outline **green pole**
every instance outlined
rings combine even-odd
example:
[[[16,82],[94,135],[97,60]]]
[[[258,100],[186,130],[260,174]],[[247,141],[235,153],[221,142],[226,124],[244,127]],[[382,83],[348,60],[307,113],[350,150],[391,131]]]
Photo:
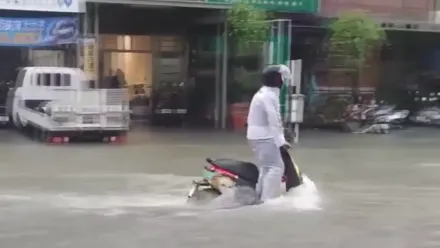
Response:
[[[278,21],[275,28],[276,32],[272,32],[270,39],[272,43],[272,64],[284,64],[288,66],[289,50],[288,45],[288,36],[284,32],[283,25],[282,21]],[[287,97],[288,91],[287,87],[284,83],[280,90],[280,109],[281,115],[285,120],[287,108]]]

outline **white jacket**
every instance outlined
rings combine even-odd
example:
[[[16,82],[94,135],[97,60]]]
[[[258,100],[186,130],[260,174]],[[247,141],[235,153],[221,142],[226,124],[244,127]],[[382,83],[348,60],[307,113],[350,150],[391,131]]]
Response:
[[[247,120],[248,127],[247,128],[247,139],[251,140],[268,139],[273,138],[277,146],[280,147],[287,143],[284,136],[284,130],[280,112],[280,106],[279,99],[280,89],[264,86],[253,96],[249,109],[249,112]]]

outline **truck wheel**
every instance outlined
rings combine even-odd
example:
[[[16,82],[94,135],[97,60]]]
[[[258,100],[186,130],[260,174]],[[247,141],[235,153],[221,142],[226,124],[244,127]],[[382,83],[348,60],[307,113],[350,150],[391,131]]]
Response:
[[[362,126],[360,122],[358,121],[347,121],[343,123],[343,130],[345,130],[347,132],[353,133],[358,131],[360,130]]]
[[[44,132],[40,129],[36,127],[33,126],[32,129],[32,138],[38,142],[45,142],[47,141],[47,137],[46,139]]]
[[[13,128],[14,126],[13,118],[11,114],[8,114],[9,119],[8,123],[8,127]]]
[[[32,128],[31,138],[34,140],[39,141],[39,129],[35,128]]]
[[[29,136],[31,139],[33,134],[34,129],[33,126],[29,125],[25,125],[27,126],[23,126],[23,130],[25,134]]]
[[[17,113],[16,116],[14,123],[15,127],[19,130],[22,130],[23,127],[19,116]]]
[[[38,132],[39,136],[39,141],[44,143],[48,142],[49,135],[47,131],[43,130],[39,130]]]

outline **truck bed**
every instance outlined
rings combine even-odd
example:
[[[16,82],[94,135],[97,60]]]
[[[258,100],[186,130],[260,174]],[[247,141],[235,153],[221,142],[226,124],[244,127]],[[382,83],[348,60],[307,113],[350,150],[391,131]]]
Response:
[[[103,89],[71,90],[61,89],[52,91],[51,96],[46,96],[46,98],[38,100],[32,99],[26,100],[26,108],[22,110],[27,112],[23,114],[30,123],[44,129],[56,131],[81,130],[128,130],[129,124],[129,109],[124,97],[124,91],[120,89]],[[48,103],[44,106],[49,110],[48,114],[44,114],[44,111],[40,111],[35,108],[36,103],[43,103]],[[30,106],[30,102],[35,103]]]

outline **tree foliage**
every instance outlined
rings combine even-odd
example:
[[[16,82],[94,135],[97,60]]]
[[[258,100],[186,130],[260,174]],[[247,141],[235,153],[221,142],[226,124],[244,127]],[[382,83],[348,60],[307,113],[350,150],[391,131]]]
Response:
[[[257,45],[267,41],[269,33],[270,23],[266,22],[268,15],[265,11],[262,11],[255,8],[244,3],[237,3],[232,6],[228,11],[227,19],[229,26],[229,35],[237,42],[239,46],[247,47],[250,45]]]
[[[346,66],[357,69],[363,65],[368,54],[375,47],[382,44],[387,39],[384,30],[379,27],[376,22],[370,18],[365,14],[361,12],[347,12],[342,14],[335,20],[330,23],[330,35],[329,48],[330,56],[337,56],[343,59],[344,66]]]

